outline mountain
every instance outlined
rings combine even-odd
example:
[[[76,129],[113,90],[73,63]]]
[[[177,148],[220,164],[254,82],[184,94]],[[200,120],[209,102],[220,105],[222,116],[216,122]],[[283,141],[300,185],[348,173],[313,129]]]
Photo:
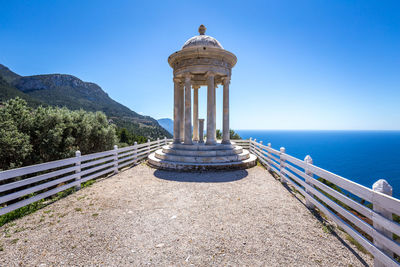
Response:
[[[5,66],[1,64],[0,65],[0,75],[7,83],[11,83],[15,80],[21,77],[21,76],[13,72],[8,68]]]
[[[170,133],[173,134],[173,120],[168,118],[162,118],[157,120],[160,125]]]
[[[0,76],[0,103],[5,100],[7,100],[12,98],[19,97],[27,101],[31,107],[36,107],[40,105],[45,105],[45,103],[33,98],[26,94],[20,91],[16,88],[9,84],[4,78]]]
[[[26,100],[29,104],[34,106],[38,103],[42,103],[53,106],[66,107],[72,110],[81,109],[88,111],[103,111],[117,126],[126,128],[134,134],[152,138],[162,137],[166,136],[171,138],[171,134],[159,125],[157,121],[149,116],[144,116],[137,113],[110,98],[107,93],[103,91],[101,87],[94,83],[89,82],[85,82],[74,76],[63,74],[52,74],[29,76],[21,76],[13,72],[6,67],[0,64],[0,75],[3,87],[0,87],[0,101],[4,101],[11,98],[18,96]]]

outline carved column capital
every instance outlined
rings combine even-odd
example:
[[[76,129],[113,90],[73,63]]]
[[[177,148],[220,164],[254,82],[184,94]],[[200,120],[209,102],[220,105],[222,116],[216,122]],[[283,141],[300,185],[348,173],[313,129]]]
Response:
[[[182,82],[182,79],[177,77],[174,77],[173,80],[174,83],[178,84]]]
[[[207,71],[209,72],[206,72],[205,76],[207,79],[211,77],[215,77],[216,75],[216,73],[212,71]]]
[[[183,76],[185,80],[185,82],[191,81],[191,79],[195,76],[193,75],[189,72],[187,74],[186,72]]]
[[[227,77],[223,77],[222,80],[224,86],[227,85],[229,85],[231,80],[231,77],[229,76],[225,76]]]

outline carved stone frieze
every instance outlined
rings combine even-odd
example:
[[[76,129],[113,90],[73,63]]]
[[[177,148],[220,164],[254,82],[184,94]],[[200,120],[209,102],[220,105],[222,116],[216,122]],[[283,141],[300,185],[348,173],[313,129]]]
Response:
[[[188,66],[201,65],[208,65],[222,67],[228,68],[232,68],[232,67],[229,63],[222,60],[217,59],[213,58],[186,58],[188,59],[184,59],[174,62],[173,67],[174,69],[178,69],[183,68]]]

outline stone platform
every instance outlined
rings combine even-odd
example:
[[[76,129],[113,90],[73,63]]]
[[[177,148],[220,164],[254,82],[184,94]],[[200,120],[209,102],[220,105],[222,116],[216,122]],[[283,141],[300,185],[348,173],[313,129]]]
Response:
[[[214,145],[209,145],[194,143],[193,145],[177,144],[171,144],[163,146],[162,148],[149,155],[148,160],[148,164],[152,167],[159,169],[173,170],[190,171],[216,170],[231,169],[244,169],[252,167],[256,165],[256,156],[249,153],[249,151],[239,146],[232,142],[231,144],[224,144],[218,143]]]

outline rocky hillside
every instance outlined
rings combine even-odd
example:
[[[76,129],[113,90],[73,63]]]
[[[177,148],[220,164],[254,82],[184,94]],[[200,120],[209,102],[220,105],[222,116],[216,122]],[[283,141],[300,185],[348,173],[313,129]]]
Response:
[[[170,133],[173,134],[173,120],[168,118],[162,118],[157,120],[160,125]]]
[[[8,83],[10,83],[15,80],[21,77],[17,74],[13,72],[8,68],[5,66],[1,64],[0,65],[0,76]]]
[[[170,137],[170,133],[160,126],[156,120],[148,116],[144,116],[137,113],[110,98],[97,84],[82,81],[78,78],[71,75],[61,74],[55,74],[28,76],[21,76],[13,72],[6,67],[0,64],[0,74],[1,80],[4,86],[0,88],[0,102],[18,96],[24,98],[30,105],[33,102],[40,102],[48,105],[66,107],[73,110],[82,109],[89,111],[103,111],[117,126],[126,128],[134,134],[152,138],[161,137],[165,136]]]
[[[17,89],[11,85],[1,76],[0,77],[0,105],[2,101],[3,101],[17,97],[19,97],[27,101],[31,107],[36,107],[40,105],[47,105],[42,102],[38,100],[33,98]]]

